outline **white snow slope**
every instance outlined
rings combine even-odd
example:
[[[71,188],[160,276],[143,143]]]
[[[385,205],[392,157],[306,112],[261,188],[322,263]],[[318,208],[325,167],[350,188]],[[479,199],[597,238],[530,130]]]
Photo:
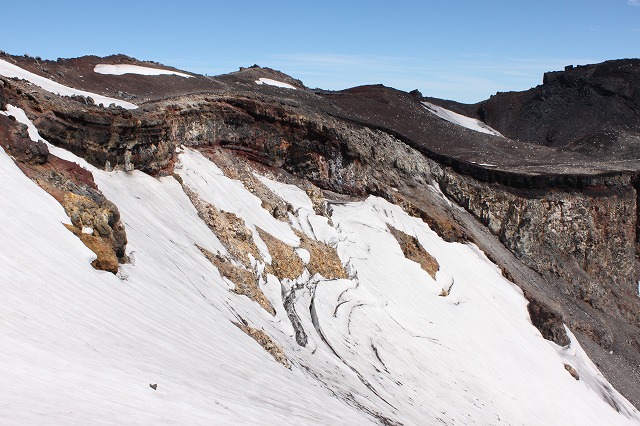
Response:
[[[466,128],[472,130],[483,133],[490,134],[496,136],[505,137],[500,133],[479,120],[465,116],[428,102],[422,102],[423,106],[430,112],[447,121]]]
[[[233,287],[202,254],[195,244],[217,253],[226,250],[202,220],[174,177],[154,178],[139,172],[104,172],[65,151],[51,146],[51,153],[79,163],[93,173],[97,185],[119,209],[128,234],[131,263],[121,266],[118,276],[91,268],[92,253],[61,224],[69,221],[60,205],[21,172],[6,153],[0,149],[0,252],[2,301],[0,311],[0,424],[332,424],[376,424],[386,419],[405,424],[617,425],[640,424],[640,414],[605,381],[574,339],[566,349],[544,340],[529,320],[523,295],[474,245],[445,242],[424,223],[376,196],[361,202],[332,205],[332,224],[314,213],[310,199],[301,189],[260,177],[263,182],[295,207],[288,224],[276,220],[260,207],[260,201],[239,182],[226,177],[218,167],[195,150],[182,148],[176,170],[186,185],[211,204],[241,216],[252,230],[259,226],[292,247],[300,242],[293,229],[335,246],[351,278],[331,281],[305,272],[295,280],[279,280],[271,274],[259,284],[277,311],[274,318],[249,298],[230,292]],[[416,237],[422,246],[437,259],[441,267],[434,280],[415,263],[406,259],[386,224]],[[291,364],[290,370],[277,363],[261,346],[231,323],[241,319],[272,337],[283,348]],[[282,303],[288,294],[309,342],[304,348],[296,343],[294,329]],[[582,377],[577,382],[564,368],[571,364]],[[7,112],[26,122],[16,108]],[[449,297],[438,295],[453,283]]]
[[[193,77],[187,74],[176,71],[146,67],[130,64],[99,64],[94,67],[94,72],[101,74],[112,75],[134,74],[150,76],[165,75],[175,75],[187,78]]]
[[[35,74],[8,62],[0,59],[0,75],[11,78],[17,78],[26,80],[43,89],[52,93],[62,96],[72,96],[77,95],[92,98],[96,104],[101,104],[106,107],[112,104],[128,109],[136,109],[137,105],[118,99],[108,97],[77,89],[66,86],[39,75]]]
[[[296,90],[296,87],[290,84],[276,80],[268,78],[260,78],[254,82],[257,83],[255,84],[262,85],[262,84],[283,88],[292,89]]]

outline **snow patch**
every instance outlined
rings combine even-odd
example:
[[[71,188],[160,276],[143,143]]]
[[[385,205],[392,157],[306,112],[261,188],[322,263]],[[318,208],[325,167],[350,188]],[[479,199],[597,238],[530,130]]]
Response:
[[[442,198],[449,206],[453,206],[454,205],[448,197],[443,193],[439,184],[437,181],[433,180],[430,184],[427,184],[428,189],[430,190]]]
[[[279,196],[288,201],[295,210],[304,209],[312,211],[313,209],[313,204],[306,192],[296,186],[282,183],[265,177],[257,173],[252,174],[262,183]]]
[[[49,92],[62,96],[80,96],[92,98],[95,103],[106,107],[112,104],[128,109],[136,109],[137,105],[118,99],[108,97],[85,91],[69,87],[48,79],[44,77],[28,71],[6,61],[0,59],[0,75],[11,78],[17,78],[26,80],[35,85]]]
[[[303,248],[296,248],[295,251],[298,256],[299,256],[303,263],[303,264],[307,265],[310,261],[311,257],[309,251]]]
[[[503,135],[479,120],[468,117],[449,110],[434,104],[427,102],[422,102],[423,106],[429,111],[439,117],[447,121],[474,131],[501,137],[505,137]]]
[[[129,64],[99,64],[94,67],[94,72],[101,74],[112,75],[136,74],[148,76],[169,75],[176,75],[181,77],[190,78],[194,76],[175,71],[162,69],[153,68]]]
[[[276,80],[268,78],[260,78],[254,82],[257,84],[262,85],[268,85],[283,88],[292,89],[296,90],[297,88],[290,84]]]

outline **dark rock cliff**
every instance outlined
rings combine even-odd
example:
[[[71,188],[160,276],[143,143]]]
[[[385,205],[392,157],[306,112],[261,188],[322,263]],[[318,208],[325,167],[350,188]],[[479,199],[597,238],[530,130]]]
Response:
[[[616,157],[623,155],[638,155],[640,144],[638,133],[640,129],[640,59],[635,59],[609,61],[599,64],[574,67],[569,65],[564,71],[549,72],[544,75],[543,84],[524,92],[499,93],[479,105],[478,114],[486,123],[500,131],[508,137],[541,145],[561,147],[566,151],[586,153],[594,159]]]

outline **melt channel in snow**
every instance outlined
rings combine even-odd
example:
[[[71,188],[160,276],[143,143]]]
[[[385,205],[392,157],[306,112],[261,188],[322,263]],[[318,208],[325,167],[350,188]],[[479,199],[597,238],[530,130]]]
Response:
[[[21,68],[4,60],[0,60],[0,75],[11,78],[17,78],[26,80],[35,85],[49,92],[62,96],[80,96],[92,98],[95,104],[101,104],[106,107],[112,104],[128,109],[136,109],[137,105],[118,99],[108,97],[85,91],[69,87],[48,79],[44,77],[28,71]]]
[[[340,256],[354,275],[351,284],[328,282],[316,286],[313,303],[316,327],[335,355],[341,359],[375,395],[380,408],[393,406],[391,418],[410,424],[424,423],[424,419],[440,419],[446,424],[461,424],[498,422],[536,424],[585,424],[611,421],[615,424],[630,424],[629,419],[640,420],[637,410],[608,384],[574,339],[570,348],[562,348],[543,339],[529,320],[522,291],[502,277],[500,270],[474,246],[445,242],[424,223],[384,200],[372,196],[364,202],[331,205],[334,230],[313,213],[311,201],[300,188],[260,178],[269,188],[291,203],[297,214],[291,223],[309,235],[318,234],[330,241],[333,230]],[[405,258],[387,225],[416,237],[424,248],[438,260],[440,268],[435,281],[415,263]],[[564,364],[569,364],[587,376],[578,382],[565,371]],[[334,377],[335,383],[348,383],[348,376],[339,373]],[[439,297],[442,288],[452,289],[448,297]],[[606,401],[615,400],[621,416]],[[343,386],[357,388],[355,383]]]
[[[186,78],[190,78],[193,76],[176,71],[147,67],[130,64],[99,64],[94,67],[94,72],[101,74],[114,75],[135,74],[148,76],[169,75],[175,75]]]
[[[435,115],[447,121],[474,131],[488,134],[501,137],[505,137],[502,134],[479,120],[462,115],[439,106],[428,102],[422,102],[423,106],[429,111]]]

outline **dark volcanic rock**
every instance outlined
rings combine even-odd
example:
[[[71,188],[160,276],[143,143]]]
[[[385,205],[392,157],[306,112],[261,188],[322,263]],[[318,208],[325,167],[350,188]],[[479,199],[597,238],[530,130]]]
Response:
[[[566,346],[570,344],[570,341],[564,329],[563,319],[557,312],[550,309],[545,305],[534,299],[532,299],[527,306],[529,314],[533,323],[540,331],[545,338],[556,343],[561,346]]]
[[[604,62],[600,64],[574,67],[567,67],[565,71],[549,72],[544,75],[543,84],[524,92],[499,93],[481,104],[479,111],[486,123],[509,137],[541,145],[560,147],[565,151],[587,153],[594,160],[601,158],[622,158],[631,155],[638,159],[640,152],[640,58]]]
[[[616,179],[608,178],[600,184],[578,190],[557,188],[545,191],[532,191],[481,182],[459,174],[450,173],[442,177],[441,184],[442,190],[481,221],[519,258],[539,272],[548,271],[565,277],[571,284],[565,290],[586,301],[598,306],[603,302],[601,298],[603,291],[595,282],[600,281],[609,287],[613,285],[620,289],[635,290],[639,277],[635,262],[636,210],[637,196],[632,184],[631,175],[621,175]],[[587,272],[583,278],[577,271]]]
[[[12,117],[0,115],[0,145],[18,161],[26,163],[37,164],[41,164],[46,163],[49,155],[48,147],[42,142],[33,142],[29,137],[26,126],[19,123]]]
[[[139,169],[153,174],[158,172],[169,165],[176,142],[167,139],[167,126],[164,121],[164,114],[157,115],[153,114],[143,115],[138,112],[133,113],[122,109],[105,110],[98,107],[87,107],[82,110],[55,107],[50,111],[33,120],[45,138],[52,143],[61,146],[82,157],[97,167],[109,169],[119,167],[126,170]]]

